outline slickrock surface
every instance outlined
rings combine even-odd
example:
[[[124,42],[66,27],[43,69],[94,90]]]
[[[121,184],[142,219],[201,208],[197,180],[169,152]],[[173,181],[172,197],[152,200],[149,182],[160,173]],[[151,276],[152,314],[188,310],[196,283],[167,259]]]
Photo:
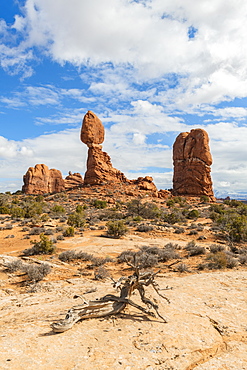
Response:
[[[59,369],[63,370],[80,369],[93,370],[97,369],[186,370],[247,370],[247,270],[235,271],[204,273],[192,275],[188,274],[177,276],[170,274],[161,275],[156,279],[162,289],[168,285],[174,289],[161,292],[170,299],[170,304],[156,294],[151,287],[147,288],[148,296],[156,299],[161,314],[167,318],[168,323],[164,323],[158,318],[151,318],[132,307],[127,308],[124,314],[111,318],[86,320],[79,322],[70,330],[60,334],[54,334],[48,325],[56,319],[63,318],[67,311],[72,305],[81,304],[81,300],[72,298],[74,294],[83,294],[89,300],[99,298],[107,293],[117,294],[109,281],[103,282],[89,281],[82,277],[60,282],[40,282],[40,292],[25,294],[6,293],[1,285],[0,322],[1,327],[0,340],[0,368],[4,370],[20,370],[24,368],[31,370]],[[131,297],[136,303],[140,303],[137,293]]]
[[[84,117],[81,130],[81,141],[87,145],[89,147],[93,144],[99,144],[103,143],[104,139],[104,127],[101,121],[92,111],[88,111]]]
[[[36,164],[35,167],[30,167],[26,173],[23,177],[24,184],[22,188],[22,191],[27,194],[40,194],[53,193],[60,192],[65,190],[64,179],[63,181],[62,175],[60,171],[55,169],[50,169],[44,164]]]
[[[173,187],[173,191],[175,195],[199,196],[204,195],[209,196],[212,200],[214,196],[212,186],[212,182],[210,173],[211,171],[210,167],[212,163],[212,159],[209,147],[209,140],[207,132],[202,129],[194,129],[189,132],[191,133],[185,132],[179,134],[173,146],[173,158],[174,166]]]
[[[80,173],[76,173],[72,174],[70,171],[69,174],[64,180],[65,186],[66,191],[68,189],[72,189],[78,187],[78,186],[82,186],[84,182],[82,177]]]

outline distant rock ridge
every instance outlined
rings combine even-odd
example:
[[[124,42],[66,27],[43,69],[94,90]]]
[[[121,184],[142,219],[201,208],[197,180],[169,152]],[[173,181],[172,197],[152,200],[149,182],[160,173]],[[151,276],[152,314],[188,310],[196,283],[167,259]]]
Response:
[[[176,195],[199,196],[205,195],[212,199],[214,198],[211,176],[210,174],[211,170],[212,158],[209,146],[209,138],[207,132],[202,129],[193,129],[189,132],[183,132],[178,135],[173,146],[173,162],[174,166],[173,187],[173,194]]]
[[[30,167],[26,173],[23,177],[24,184],[22,188],[23,193],[28,194],[40,194],[57,193],[73,188],[83,185],[83,181],[82,176],[78,173],[73,174],[70,172],[68,176],[64,180],[60,171],[55,169],[50,169],[44,164],[36,164],[35,167]]]

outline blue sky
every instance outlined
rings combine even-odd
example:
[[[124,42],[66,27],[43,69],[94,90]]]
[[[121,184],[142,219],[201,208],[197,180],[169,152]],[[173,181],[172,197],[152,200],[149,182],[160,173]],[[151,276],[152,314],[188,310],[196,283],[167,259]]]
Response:
[[[13,191],[21,188],[23,175],[29,167],[39,163],[61,170],[65,177],[69,171],[84,173],[88,148],[78,139],[83,115],[89,110],[94,111],[104,123],[106,136],[103,148],[111,156],[113,165],[130,178],[146,175],[153,175],[157,188],[172,188],[172,145],[178,133],[199,127],[208,131],[213,159],[212,176],[216,195],[238,197],[247,196],[247,125],[247,4],[245,0],[199,0],[136,0],[60,0],[56,2],[48,0],[1,0],[0,19],[0,192]]]

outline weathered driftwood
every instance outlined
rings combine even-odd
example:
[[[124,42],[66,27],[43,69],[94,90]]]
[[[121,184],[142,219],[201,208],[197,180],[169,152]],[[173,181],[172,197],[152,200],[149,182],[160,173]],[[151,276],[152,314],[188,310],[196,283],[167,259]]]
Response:
[[[118,297],[112,294],[108,294],[97,300],[87,302],[82,296],[75,296],[75,298],[80,297],[84,300],[84,304],[75,306],[68,310],[65,318],[51,324],[51,327],[54,332],[63,332],[71,328],[77,321],[90,318],[95,318],[118,314],[119,312],[123,311],[128,304],[134,307],[148,315],[155,317],[155,314],[149,308],[153,308],[158,316],[165,322],[167,322],[165,318],[161,316],[158,310],[158,306],[149,299],[145,297],[145,291],[144,287],[151,285],[158,294],[169,302],[169,300],[164,296],[160,294],[158,285],[154,280],[156,273],[150,272],[140,272],[139,268],[135,268],[135,273],[128,277],[122,277],[116,283],[114,280],[114,287],[120,289],[120,296]],[[138,290],[141,298],[142,302],[146,304],[147,308],[145,308],[135,303],[129,298],[134,290]]]

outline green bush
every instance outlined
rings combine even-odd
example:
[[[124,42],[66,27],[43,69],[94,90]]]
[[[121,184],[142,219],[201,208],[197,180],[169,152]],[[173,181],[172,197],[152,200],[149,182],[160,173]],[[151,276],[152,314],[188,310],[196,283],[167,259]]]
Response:
[[[48,237],[43,234],[41,234],[40,237],[40,241],[30,242],[34,244],[33,247],[28,249],[24,250],[24,255],[29,255],[48,254],[52,254],[55,252],[56,248],[53,243]]]
[[[163,221],[168,223],[169,224],[174,224],[176,223],[185,221],[185,217],[180,210],[174,208],[172,212],[164,212],[162,215],[162,219]]]
[[[107,202],[105,200],[101,200],[95,199],[92,203],[95,208],[99,209],[103,209],[107,207]]]
[[[225,233],[228,238],[232,241],[234,242],[238,242],[247,241],[247,217],[244,215],[240,215],[236,212],[232,212],[232,210],[229,210],[222,215],[221,215],[216,219],[217,223]]]
[[[68,229],[67,227],[63,234],[63,236],[68,237],[73,237],[75,233],[74,227],[73,226],[69,226]]]
[[[68,216],[67,224],[74,227],[83,227],[85,223],[85,216],[84,212],[74,212]]]
[[[153,203],[148,203],[150,202],[142,203],[139,199],[135,199],[130,202],[127,203],[128,216],[133,216],[131,217],[139,216],[145,219],[154,219],[158,217],[160,217],[161,212],[157,205]]]
[[[51,210],[52,212],[56,214],[64,214],[65,212],[65,210],[63,206],[57,204],[55,205],[51,208]]]
[[[0,206],[0,214],[9,214],[10,212],[10,208],[7,206]]]
[[[19,207],[12,207],[10,211],[11,216],[13,219],[18,218],[24,218],[25,216],[25,210]]]
[[[81,206],[83,205],[77,205],[75,212],[78,213],[83,213],[86,208],[87,210],[87,206],[85,205]]]
[[[107,235],[115,238],[119,238],[127,233],[127,229],[128,230],[123,220],[120,220],[116,221],[109,221],[107,224]]]
[[[197,219],[200,215],[199,211],[195,209],[194,209],[190,211],[189,211],[187,215],[187,218],[192,219]]]
[[[202,195],[200,198],[200,202],[204,203],[208,203],[209,201],[209,197],[205,195]]]

